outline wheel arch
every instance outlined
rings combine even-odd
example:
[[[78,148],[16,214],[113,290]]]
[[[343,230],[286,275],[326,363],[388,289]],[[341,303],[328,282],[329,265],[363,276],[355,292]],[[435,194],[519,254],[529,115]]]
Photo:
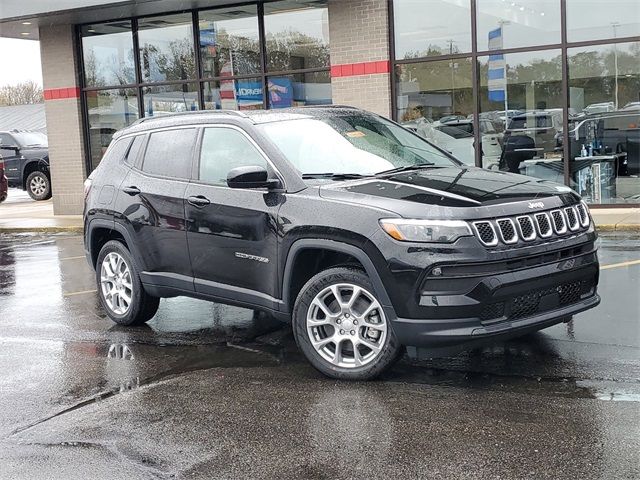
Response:
[[[87,228],[86,241],[86,248],[90,254],[91,264],[95,269],[97,259],[101,248],[108,240],[118,240],[122,241],[130,252],[136,265],[140,270],[140,256],[136,245],[126,228],[117,222],[112,220],[100,219],[92,219]]]
[[[22,179],[21,184],[24,191],[27,187],[26,184],[28,176],[35,171],[40,171],[44,173],[48,176],[50,181],[49,167],[48,163],[42,158],[34,158],[26,160],[22,168]]]
[[[370,279],[374,287],[376,295],[383,307],[387,315],[395,319],[395,313],[390,299],[379,274],[373,262],[364,250],[354,245],[329,239],[299,239],[292,244],[288,252],[283,275],[282,287],[283,307],[291,312],[293,303],[297,294],[292,288],[294,275],[294,271],[298,258],[306,251],[315,251],[320,250],[342,254],[352,258],[358,261]]]

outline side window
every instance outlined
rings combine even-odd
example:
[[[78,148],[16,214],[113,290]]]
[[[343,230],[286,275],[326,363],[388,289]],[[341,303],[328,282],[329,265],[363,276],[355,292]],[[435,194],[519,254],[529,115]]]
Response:
[[[226,181],[228,172],[236,167],[247,166],[261,166],[267,169],[267,162],[257,149],[245,135],[235,129],[227,128],[207,128],[204,132],[200,157],[199,180],[216,185],[227,185]]]
[[[129,150],[126,155],[124,160],[127,164],[131,165],[135,165],[137,159],[139,155],[141,149],[144,143],[145,135],[137,135],[134,139]]]
[[[16,143],[10,135],[6,134],[0,133],[0,145],[15,145]]]
[[[131,138],[126,138],[124,139],[120,139],[116,141],[111,143],[106,152],[104,156],[99,163],[103,163],[108,162],[113,160],[117,162],[121,161],[127,151],[131,142]]]
[[[192,128],[180,129],[157,132],[151,134],[146,148],[142,170],[147,173],[170,177],[186,179],[190,177],[192,154],[196,138],[196,129]]]

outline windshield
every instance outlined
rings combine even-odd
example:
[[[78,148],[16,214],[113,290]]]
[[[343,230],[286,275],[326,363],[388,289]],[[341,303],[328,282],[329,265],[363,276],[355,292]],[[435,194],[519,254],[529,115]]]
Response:
[[[20,145],[21,147],[36,146],[42,146],[47,147],[48,145],[47,136],[42,133],[38,132],[19,132],[15,133],[12,133],[13,136]]]
[[[451,166],[457,163],[426,141],[389,121],[370,115],[355,114],[351,115],[329,116],[321,119],[312,118],[280,121],[262,124],[258,126],[268,138],[274,142],[288,160],[304,175],[321,174],[349,174],[370,175],[397,168],[417,165],[438,166]]]

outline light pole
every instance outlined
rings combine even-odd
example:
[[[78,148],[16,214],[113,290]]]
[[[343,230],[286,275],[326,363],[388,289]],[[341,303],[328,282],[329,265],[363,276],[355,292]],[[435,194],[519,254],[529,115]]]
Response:
[[[614,72],[615,90],[615,110],[618,110],[619,106],[618,91],[618,58],[617,45],[618,44],[614,43],[614,66],[615,74]],[[617,37],[617,29],[620,25],[620,22],[612,22],[611,25],[613,29],[613,35],[614,41]]]
[[[504,129],[507,130],[509,121],[508,114],[508,80],[507,76],[508,70],[507,65],[506,58],[503,54],[504,64],[504,106],[505,112]],[[501,48],[504,48],[504,37],[505,31],[504,27],[511,24],[511,22],[507,20],[499,20],[498,24],[501,30]]]

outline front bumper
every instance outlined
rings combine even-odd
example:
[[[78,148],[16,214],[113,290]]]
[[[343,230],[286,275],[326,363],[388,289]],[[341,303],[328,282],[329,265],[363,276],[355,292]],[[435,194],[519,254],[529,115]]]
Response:
[[[545,328],[568,319],[575,314],[597,306],[600,301],[597,291],[599,268],[595,251],[558,262],[521,270],[445,280],[450,291],[422,291],[419,297],[420,308],[430,313],[422,319],[396,318],[392,323],[395,334],[403,345],[443,348],[454,346],[480,344],[488,340],[505,339]],[[433,289],[433,282],[425,281],[423,285]],[[465,289],[456,292],[456,286]]]

